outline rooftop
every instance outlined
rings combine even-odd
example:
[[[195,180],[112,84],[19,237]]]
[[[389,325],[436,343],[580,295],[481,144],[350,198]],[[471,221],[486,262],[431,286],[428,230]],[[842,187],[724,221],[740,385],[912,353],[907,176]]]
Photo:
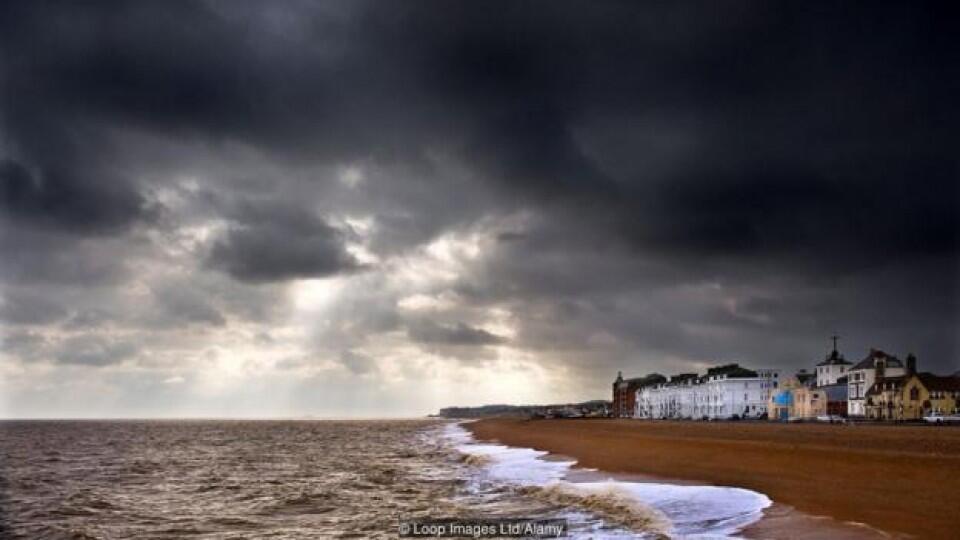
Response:
[[[960,376],[955,375],[951,376],[940,376],[927,372],[922,373],[918,373],[917,376],[928,391],[960,391]]]
[[[903,363],[896,357],[888,354],[881,350],[877,349],[871,349],[867,357],[852,367],[851,370],[873,369],[877,360],[884,360],[887,367],[903,367]]]
[[[753,378],[758,377],[758,372],[744,368],[735,363],[732,363],[708,369],[706,375],[700,378],[701,381],[709,380],[710,377],[715,376],[725,376],[728,378]]]
[[[618,379],[619,382],[627,384],[629,386],[639,387],[661,383],[666,381],[667,378],[657,373],[652,373],[645,376],[632,378],[623,380]]]

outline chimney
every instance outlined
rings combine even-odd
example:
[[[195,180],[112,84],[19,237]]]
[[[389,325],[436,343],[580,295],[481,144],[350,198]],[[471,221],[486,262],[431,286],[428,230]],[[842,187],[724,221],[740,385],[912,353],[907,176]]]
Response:
[[[908,376],[912,375],[916,373],[916,365],[917,359],[912,353],[907,355],[906,362],[906,375]]]

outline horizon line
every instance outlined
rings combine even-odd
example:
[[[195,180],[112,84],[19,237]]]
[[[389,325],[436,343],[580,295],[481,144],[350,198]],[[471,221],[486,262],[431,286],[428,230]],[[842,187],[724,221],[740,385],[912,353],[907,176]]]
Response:
[[[297,416],[82,416],[74,417],[62,416],[16,417],[0,417],[0,422],[11,421],[147,421],[182,421],[186,420],[201,421],[215,420],[220,421],[345,421],[406,420],[425,419],[430,417],[425,415],[385,416],[357,416],[353,417],[335,416],[315,416],[311,415]]]

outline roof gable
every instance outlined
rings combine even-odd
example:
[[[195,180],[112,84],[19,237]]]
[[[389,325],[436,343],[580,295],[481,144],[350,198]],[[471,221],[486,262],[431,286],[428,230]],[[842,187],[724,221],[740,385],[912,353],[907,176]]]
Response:
[[[875,365],[878,360],[883,360],[887,367],[903,367],[902,362],[894,356],[890,355],[879,349],[871,349],[867,357],[852,367],[851,370],[874,369]]]

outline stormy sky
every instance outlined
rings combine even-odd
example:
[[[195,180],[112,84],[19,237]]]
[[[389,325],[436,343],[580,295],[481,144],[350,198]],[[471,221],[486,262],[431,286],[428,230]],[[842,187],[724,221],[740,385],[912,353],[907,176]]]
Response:
[[[605,398],[618,369],[629,375],[699,371],[723,361],[754,367],[810,368],[827,353],[833,331],[849,360],[863,359],[870,347],[919,356],[920,369],[944,373],[960,370],[960,165],[957,134],[960,58],[950,12],[924,2],[304,2],[3,2],[0,20],[0,417],[303,416],[341,417],[419,415],[453,404],[554,402]]]

